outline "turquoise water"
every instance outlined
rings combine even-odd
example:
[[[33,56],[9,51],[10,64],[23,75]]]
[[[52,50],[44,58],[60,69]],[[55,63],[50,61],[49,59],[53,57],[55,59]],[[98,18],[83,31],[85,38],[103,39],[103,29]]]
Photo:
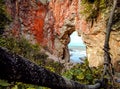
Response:
[[[82,63],[86,57],[86,47],[84,46],[67,46],[69,47],[70,57],[70,61],[76,63]]]

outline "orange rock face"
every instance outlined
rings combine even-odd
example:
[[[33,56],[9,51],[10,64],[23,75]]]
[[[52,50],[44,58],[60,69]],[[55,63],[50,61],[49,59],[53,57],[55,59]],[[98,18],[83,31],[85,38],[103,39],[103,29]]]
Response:
[[[32,19],[32,23],[33,21],[32,26],[33,24],[32,29],[30,29],[34,35],[36,40],[37,40],[38,43],[43,43],[44,41],[44,36],[43,31],[44,21],[46,14],[46,8],[40,4],[38,8],[35,12],[36,13],[31,16],[35,16],[33,20]]]
[[[44,35],[43,31],[44,21],[47,11],[47,6],[44,5],[40,2],[36,2],[36,0],[24,0],[20,1],[16,0],[17,1],[11,1],[7,0],[6,2],[7,6],[7,9],[8,11],[11,15],[13,19],[13,21],[11,26],[13,26],[9,29],[14,30],[11,32],[15,33],[13,35],[17,36],[18,35],[29,35],[29,36],[33,35],[34,38],[32,38],[37,40],[36,41],[41,44],[44,44]],[[31,38],[26,38],[31,40],[33,39]],[[16,32],[18,34],[15,34]]]
[[[81,0],[50,0],[50,2],[43,3],[38,0],[6,0],[6,4],[8,13],[12,16],[13,21],[10,25],[9,31],[16,37],[20,37],[24,36],[24,37],[32,42],[36,42],[43,46],[53,54],[57,56],[58,58],[69,61],[69,55],[68,48],[67,46],[70,41],[70,37],[69,37],[73,31],[77,30],[80,35],[82,36],[85,43],[87,47],[87,55],[91,66],[97,66],[103,63],[103,48],[105,33],[106,25],[107,21],[106,18],[109,14],[106,15],[105,13],[98,15],[96,23],[95,21],[93,25],[91,28],[91,23],[86,21],[84,15],[80,13],[80,11],[85,8],[81,5]],[[112,55],[113,62],[115,62],[114,60],[120,60],[120,42],[119,28],[115,28],[113,33],[112,34],[110,41],[111,52],[113,56]]]
[[[72,18],[73,18],[74,19],[76,17],[77,17],[77,11],[78,5],[78,1],[76,0],[70,1],[72,0],[60,0],[62,1],[58,0],[51,0],[50,4],[49,5],[49,6],[53,12],[53,15],[55,19],[55,23],[54,26],[55,32],[57,32],[59,36],[60,34],[60,29],[64,24],[66,19]],[[76,15],[74,17],[74,18],[72,17],[72,14]]]

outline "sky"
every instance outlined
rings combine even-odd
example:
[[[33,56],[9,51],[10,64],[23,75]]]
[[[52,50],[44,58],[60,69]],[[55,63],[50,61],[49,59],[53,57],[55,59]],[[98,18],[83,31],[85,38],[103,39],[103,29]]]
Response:
[[[83,42],[81,37],[77,35],[79,34],[75,31],[76,32],[73,32],[70,36],[71,40],[69,44],[67,45],[70,46],[85,46]]]

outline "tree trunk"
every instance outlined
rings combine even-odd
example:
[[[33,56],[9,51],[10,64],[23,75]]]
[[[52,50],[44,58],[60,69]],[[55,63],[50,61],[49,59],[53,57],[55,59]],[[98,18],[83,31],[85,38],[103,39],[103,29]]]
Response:
[[[99,82],[94,85],[88,85],[80,84],[77,82],[70,80],[67,79],[62,77],[61,76],[49,71],[42,67],[38,66],[35,64],[31,62],[25,58],[22,57],[12,53],[6,49],[1,47],[0,48],[0,79],[2,79],[10,81],[21,82],[31,84],[42,86],[48,87],[54,89],[98,89],[99,86],[100,88],[101,83]]]

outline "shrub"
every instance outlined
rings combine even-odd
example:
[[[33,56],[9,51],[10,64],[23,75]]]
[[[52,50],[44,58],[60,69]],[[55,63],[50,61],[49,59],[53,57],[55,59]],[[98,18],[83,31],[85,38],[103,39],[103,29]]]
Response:
[[[0,34],[2,34],[4,32],[5,26],[11,22],[11,18],[10,17],[6,11],[5,3],[4,0],[0,0]]]
[[[93,23],[91,24],[91,28],[92,26],[95,20],[96,21],[97,21],[97,17],[98,17],[100,13],[106,13],[104,12],[108,9],[106,8],[110,8],[112,1],[110,0],[82,0],[82,3],[81,3],[84,8],[80,11],[81,15],[82,13],[84,17],[85,16],[86,21]]]
[[[39,45],[37,44],[32,44],[27,40],[25,38],[17,39],[13,37],[8,36],[4,37],[0,36],[0,46],[8,48],[10,51],[16,54],[21,55],[29,59],[33,62],[36,62],[41,61],[47,59],[48,56],[44,53],[43,53],[39,50],[41,49]]]
[[[100,76],[102,75],[100,75],[102,71],[102,68],[93,68],[95,67],[91,68],[89,67],[89,63],[88,62],[86,58],[85,63],[81,64],[77,64],[74,66],[69,70],[62,74],[64,75],[64,76],[70,79],[77,81],[81,83],[88,84],[93,84],[95,79],[100,79]]]

